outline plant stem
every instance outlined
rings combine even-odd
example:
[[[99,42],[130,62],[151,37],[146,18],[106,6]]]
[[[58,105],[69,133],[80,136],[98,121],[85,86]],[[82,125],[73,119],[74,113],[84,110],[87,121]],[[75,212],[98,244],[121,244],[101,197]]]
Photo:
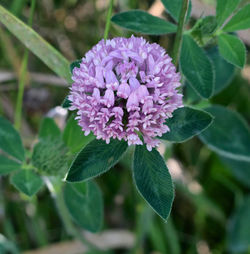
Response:
[[[73,237],[81,241],[88,249],[89,250],[98,250],[98,248],[92,244],[87,240],[84,238],[81,232],[79,232],[72,222],[71,218],[64,201],[63,194],[62,186],[62,182],[59,178],[55,178],[43,177],[44,181],[51,195],[55,202],[56,207],[61,219],[68,234]]]
[[[111,19],[113,4],[113,0],[110,0],[109,5],[107,16],[106,18],[106,22],[104,34],[104,39],[106,40],[108,37],[110,27]]]
[[[179,20],[176,37],[175,37],[173,53],[172,55],[173,57],[173,62],[177,68],[178,65],[180,52],[182,43],[182,39],[184,28],[186,17],[186,16],[188,9],[189,0],[183,0],[182,5],[182,7]]]
[[[17,99],[15,114],[15,118],[14,123],[16,129],[19,130],[20,130],[21,125],[22,113],[23,99],[24,89],[25,85],[27,68],[28,58],[29,52],[27,48],[26,47],[24,54],[21,65],[20,74],[19,85]],[[31,0],[30,15],[29,14],[28,25],[30,26],[32,25],[34,13],[35,8],[36,0]]]

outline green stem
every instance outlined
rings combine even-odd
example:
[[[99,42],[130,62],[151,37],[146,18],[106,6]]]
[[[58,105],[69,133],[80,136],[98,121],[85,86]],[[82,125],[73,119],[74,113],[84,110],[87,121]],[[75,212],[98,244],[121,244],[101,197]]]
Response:
[[[81,241],[88,249],[89,250],[97,250],[99,249],[84,238],[81,232],[79,232],[72,222],[70,215],[65,204],[63,196],[62,183],[60,179],[56,178],[51,179],[53,178],[44,177],[44,181],[51,195],[55,202],[55,204],[61,219],[66,230],[69,235]]]
[[[110,27],[111,19],[113,4],[113,0],[110,0],[109,5],[108,11],[106,19],[106,24],[104,34],[104,39],[106,40],[108,37]]]
[[[173,57],[173,62],[177,68],[178,65],[180,52],[182,43],[182,39],[184,28],[186,17],[188,9],[188,6],[189,0],[183,0],[182,5],[182,7],[179,20],[176,37],[175,37],[173,53],[172,55]]]
[[[25,84],[26,78],[27,66],[28,60],[28,56],[29,52],[27,48],[26,47],[24,54],[21,65],[20,74],[19,85],[17,99],[15,114],[14,124],[16,129],[19,130],[20,130],[21,125],[22,113],[23,97]],[[31,26],[32,26],[33,19],[36,1],[37,0],[31,0],[31,4],[30,13],[28,21],[28,25]]]

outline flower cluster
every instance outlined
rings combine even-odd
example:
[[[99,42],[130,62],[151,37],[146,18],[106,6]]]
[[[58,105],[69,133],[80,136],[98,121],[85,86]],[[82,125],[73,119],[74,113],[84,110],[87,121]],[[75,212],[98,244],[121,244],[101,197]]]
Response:
[[[167,118],[172,117],[172,112],[176,109],[182,106],[182,94],[177,93],[180,85],[180,74],[176,72],[175,66],[171,63],[171,59],[166,53],[164,49],[155,43],[151,44],[147,42],[142,38],[132,36],[131,38],[115,38],[111,40],[102,40],[89,51],[86,54],[79,67],[74,67],[72,79],[74,82],[72,85],[69,97],[71,104],[70,110],[77,110],[77,116],[78,122],[87,136],[91,131],[96,135],[97,139],[102,139],[109,143],[110,138],[125,139],[129,144],[142,145],[143,141],[147,145],[147,149],[150,150],[159,144],[157,137],[170,130],[165,123]]]

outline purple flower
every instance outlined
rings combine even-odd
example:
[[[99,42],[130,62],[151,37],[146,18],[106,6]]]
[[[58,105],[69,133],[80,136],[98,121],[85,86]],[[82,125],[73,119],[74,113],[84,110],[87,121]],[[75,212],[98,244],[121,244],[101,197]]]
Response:
[[[156,43],[150,44],[143,39],[132,36],[131,38],[115,38],[111,40],[102,40],[88,52],[82,60],[79,68],[74,67],[72,79],[74,82],[71,88],[69,99],[72,103],[71,110],[77,109],[77,119],[79,124],[87,136],[91,130],[98,139],[102,139],[109,143],[111,138],[123,139],[127,141],[129,146],[133,144],[138,145],[146,144],[148,150],[159,145],[160,141],[156,138],[169,130],[165,120],[171,117],[174,110],[183,106],[182,101],[182,94],[178,93],[178,89],[180,86],[180,74],[176,72],[176,68],[171,62],[171,58],[166,54],[165,50]]]

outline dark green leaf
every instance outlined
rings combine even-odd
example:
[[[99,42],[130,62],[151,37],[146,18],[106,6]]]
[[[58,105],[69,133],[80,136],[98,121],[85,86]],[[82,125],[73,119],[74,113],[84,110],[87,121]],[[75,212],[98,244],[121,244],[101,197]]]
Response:
[[[180,12],[181,12],[182,4],[183,0],[161,0],[167,11],[177,23],[179,22]],[[190,16],[192,8],[192,4],[190,0],[189,2],[189,6],[187,15],[186,20],[188,20]]]
[[[29,196],[32,196],[38,192],[43,185],[43,181],[42,180],[37,174],[30,170],[21,170],[14,174],[11,178],[11,183],[21,192]]]
[[[79,182],[73,183],[69,183],[76,193],[81,196],[84,197],[87,195],[88,195],[88,183],[87,181],[85,182]]]
[[[234,160],[226,157],[220,156],[220,158],[222,161],[228,168],[232,174],[234,176],[243,184],[248,188],[250,188],[250,162],[237,160]]]
[[[219,51],[222,56],[230,63],[231,63],[236,66],[242,68],[244,67],[246,59],[246,49],[244,44],[240,39],[233,35],[226,34],[222,34],[218,36],[218,41]]]
[[[0,154],[0,176],[3,175],[8,174],[14,171],[22,169],[21,168],[21,164],[15,161],[3,156],[3,155]]]
[[[87,145],[76,157],[71,166],[66,178],[67,181],[72,182],[77,182],[87,180],[97,176],[107,171],[116,164],[127,149],[127,143],[123,141],[114,140],[112,139],[108,145],[102,140],[94,140]]]
[[[142,33],[147,34],[157,35],[164,34],[172,33],[176,32],[177,26],[167,21],[157,17],[153,16],[150,14],[144,11],[138,10],[132,10],[130,11],[124,12],[114,15],[111,20],[117,25],[121,26],[122,27],[133,31]]]
[[[250,4],[248,4],[238,11],[224,27],[223,30],[229,32],[231,32],[239,30],[249,29],[250,27]]]
[[[73,153],[79,152],[82,148],[92,140],[94,139],[94,137],[91,133],[87,136],[85,136],[83,131],[82,131],[80,126],[78,125],[76,120],[74,119],[74,115],[72,115],[69,119],[63,133],[63,139],[66,145],[68,146],[69,150]]]
[[[235,75],[235,67],[231,64],[224,60],[224,58],[220,55],[218,50],[217,47],[214,47],[207,50],[207,53],[209,57],[212,61],[214,66],[215,74],[215,82],[214,93],[212,94],[216,95],[217,94],[227,87],[231,82]]]
[[[24,147],[23,147],[21,139],[18,132],[17,132],[9,121],[0,116],[0,149],[9,155],[19,160],[19,161],[23,161],[25,158],[25,154]]]
[[[206,54],[189,35],[183,35],[183,41],[180,59],[180,64],[181,70],[188,82],[197,93],[204,98],[208,98],[212,95],[214,87],[214,75],[212,63]]]
[[[241,0],[217,0],[216,15],[217,22],[219,26],[223,25],[223,24],[226,20],[234,11],[239,4]]]
[[[72,185],[72,183],[66,183],[64,191],[64,200],[69,212],[76,223],[83,228],[88,230],[92,232],[96,232],[99,231],[102,225],[103,217],[103,203],[101,193],[99,187],[94,182],[88,181],[88,195],[80,194],[78,188],[78,192]]]
[[[156,149],[153,149],[151,152],[147,150],[145,146],[136,146],[135,150],[133,166],[133,174],[136,185],[140,193],[154,210],[165,220],[168,218],[171,209],[174,196],[173,184],[169,173],[164,160]]]
[[[72,82],[70,73],[69,68],[69,62],[54,48],[49,44],[39,35],[33,30],[12,14],[7,10],[0,5],[0,20],[9,30],[13,34],[30,50],[48,66],[52,70],[57,74],[71,83]]]
[[[205,109],[215,117],[213,123],[203,132],[199,136],[202,141],[212,150],[223,156],[233,159],[246,161],[250,162],[250,132],[244,120],[236,113],[224,107],[220,106],[212,106]]]
[[[246,196],[248,197],[245,197],[241,204],[236,210],[231,217],[228,229],[228,247],[231,253],[248,253],[248,251],[250,247],[250,215],[249,217],[250,211],[250,196]]]
[[[169,119],[167,119],[165,124],[170,128],[170,132],[165,133],[162,137],[159,137],[162,139],[174,142],[183,142],[199,134],[204,130],[212,123],[212,119],[213,119],[211,115],[204,111],[195,109],[188,107],[185,107],[174,110],[173,117]]]
[[[75,67],[80,68],[80,63],[83,61],[80,59],[78,60],[77,60],[71,63],[70,66],[70,70],[71,74],[73,74],[73,70]]]
[[[61,106],[64,108],[69,108],[71,105],[71,101],[68,100],[68,96],[67,95],[63,101]]]
[[[45,117],[42,122],[40,127],[39,134],[39,139],[46,138],[56,138],[60,137],[61,133],[60,130],[55,122],[52,118]]]

